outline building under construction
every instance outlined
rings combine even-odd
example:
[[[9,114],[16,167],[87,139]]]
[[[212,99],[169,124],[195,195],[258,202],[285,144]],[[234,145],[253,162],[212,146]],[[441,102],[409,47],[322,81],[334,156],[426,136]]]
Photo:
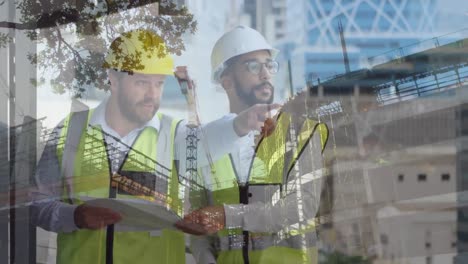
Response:
[[[468,101],[468,38],[396,59],[373,67],[340,75],[320,83],[310,84],[307,98],[298,101],[313,111],[309,115],[319,117],[330,126],[330,147],[326,149],[325,157],[331,170],[322,198],[319,235],[321,243],[322,261],[326,262],[331,255],[360,256],[363,263],[466,263],[467,239],[465,210],[466,168],[466,124]]]

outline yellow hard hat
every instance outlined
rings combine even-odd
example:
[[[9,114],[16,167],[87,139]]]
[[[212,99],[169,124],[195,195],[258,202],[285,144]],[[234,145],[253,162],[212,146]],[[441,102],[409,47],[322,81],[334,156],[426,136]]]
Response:
[[[152,74],[173,75],[174,63],[173,59],[167,51],[163,39],[153,31],[140,29],[138,30],[130,31],[122,34],[111,43],[108,53],[103,64],[104,68],[135,73],[148,74]]]

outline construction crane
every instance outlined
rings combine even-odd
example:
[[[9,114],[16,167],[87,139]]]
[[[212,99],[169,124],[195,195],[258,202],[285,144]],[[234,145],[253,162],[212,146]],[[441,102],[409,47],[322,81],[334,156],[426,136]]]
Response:
[[[200,125],[199,117],[197,113],[196,96],[196,92],[194,82],[190,78],[188,74],[186,66],[176,66],[175,76],[179,83],[182,93],[185,97],[188,107],[188,115],[186,145],[187,148],[186,153],[186,173],[188,178],[192,180],[196,180],[197,176],[197,153],[199,137],[198,136],[198,129]]]
[[[186,170],[184,180],[189,182],[182,182],[182,186],[188,186],[193,191],[200,193],[202,186],[204,186],[204,181],[198,179],[198,165],[197,160],[199,133],[201,133],[202,138],[205,138],[204,132],[200,125],[200,120],[198,112],[196,88],[195,82],[190,77],[186,66],[177,66],[174,74],[179,83],[183,95],[184,95],[187,102],[188,110],[187,135],[186,140]],[[209,152],[209,148],[206,140],[202,140],[202,142],[209,165],[214,174],[214,167],[212,158]],[[184,193],[180,194],[184,197]],[[196,182],[196,185],[191,185]],[[198,186],[201,189],[197,189]]]

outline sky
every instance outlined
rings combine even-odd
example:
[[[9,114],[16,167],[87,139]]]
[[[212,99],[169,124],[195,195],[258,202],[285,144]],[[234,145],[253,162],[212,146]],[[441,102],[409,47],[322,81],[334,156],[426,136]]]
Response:
[[[200,117],[203,122],[207,122],[220,117],[228,112],[228,102],[226,94],[218,87],[211,82],[210,77],[211,68],[210,65],[210,58],[211,50],[215,42],[225,32],[225,23],[227,18],[230,14],[228,1],[189,0],[188,3],[189,10],[194,14],[198,24],[198,32],[194,35],[186,36],[186,51],[180,56],[175,57],[176,66],[184,65],[188,66],[189,73],[197,84],[198,106]],[[38,101],[37,105],[38,117],[48,116],[45,122],[47,127],[52,127],[62,119],[70,108],[70,94],[57,95],[52,93],[50,87],[40,87],[38,90]],[[468,1],[458,0],[439,0],[437,7],[443,15],[438,22],[438,31],[442,34],[448,33],[464,27],[468,27]],[[180,102],[183,98],[182,95],[174,95],[178,93],[170,92],[163,99],[161,111],[180,118],[184,118],[187,114],[182,110],[175,110],[170,107],[172,100],[176,100]],[[83,102],[93,108],[99,102],[85,99]],[[173,80],[167,89],[177,89]],[[236,1],[237,5],[243,1]]]
[[[211,49],[216,41],[224,32],[224,26],[225,16],[227,12],[227,1],[203,1],[192,1],[190,9],[194,14],[195,18],[198,22],[198,32],[194,35],[186,36],[186,51],[180,56],[175,56],[175,65],[180,66],[184,65],[188,66],[189,73],[197,85],[198,100],[199,112],[202,122],[208,122],[217,118],[228,112],[228,103],[226,95],[213,85],[210,80],[210,59]],[[43,86],[38,88],[37,117],[47,117],[44,122],[44,125],[49,128],[53,127],[65,117],[66,113],[70,111],[71,106],[70,94],[66,93],[61,95],[53,93],[49,86]],[[174,91],[168,92],[167,91],[171,89],[179,89],[175,84],[174,78],[165,86],[166,94],[163,99],[161,106],[161,111],[177,118],[185,118],[188,114],[183,110],[176,110],[171,107],[172,100],[179,102],[184,99],[182,94],[174,96]],[[81,100],[90,107],[95,107],[100,101],[85,99]],[[212,110],[217,108],[217,112]]]

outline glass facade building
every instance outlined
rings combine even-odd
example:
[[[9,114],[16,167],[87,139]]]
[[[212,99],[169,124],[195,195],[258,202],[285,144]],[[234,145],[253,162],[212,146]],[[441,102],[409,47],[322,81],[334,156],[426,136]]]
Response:
[[[294,82],[295,88],[303,87],[306,81],[328,78],[345,72],[342,47],[339,28],[339,23],[343,24],[343,30],[351,71],[372,66],[377,61],[382,62],[394,59],[395,55],[404,56],[425,48],[423,47],[413,47],[401,54],[398,52],[382,54],[386,52],[437,36],[438,32],[437,24],[440,17],[437,0],[427,1],[395,1],[389,0],[373,1],[305,0],[303,1],[287,1],[287,7],[286,23],[288,30],[288,35],[278,46],[286,55],[285,59],[290,59],[294,67]]]

